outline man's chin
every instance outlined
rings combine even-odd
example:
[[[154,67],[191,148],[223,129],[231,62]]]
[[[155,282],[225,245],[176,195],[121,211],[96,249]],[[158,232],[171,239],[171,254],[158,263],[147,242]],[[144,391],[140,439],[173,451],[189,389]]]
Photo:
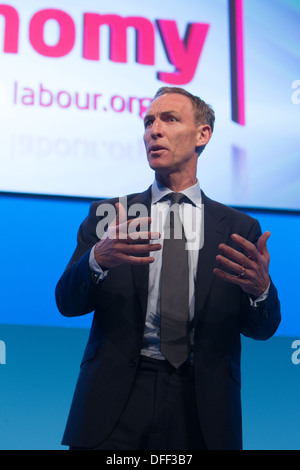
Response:
[[[156,162],[149,164],[150,168],[157,173],[166,174],[170,173],[171,172],[169,166],[166,165],[161,162]]]
[[[167,169],[169,165],[167,164],[166,159],[165,159],[161,156],[149,156],[148,159],[149,166],[154,170],[161,168],[165,168]]]

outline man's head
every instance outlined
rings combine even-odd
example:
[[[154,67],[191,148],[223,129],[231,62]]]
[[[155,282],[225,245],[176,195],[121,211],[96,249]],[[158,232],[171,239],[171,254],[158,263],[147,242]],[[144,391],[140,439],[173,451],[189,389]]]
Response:
[[[168,175],[174,173],[185,175],[196,175],[196,170],[198,157],[210,139],[214,125],[214,112],[204,101],[199,98],[180,88],[164,87],[158,90],[151,103],[146,113],[144,120],[145,129],[144,136],[144,141],[150,167],[160,174]]]
[[[211,127],[211,132],[213,132],[214,128],[215,119],[215,115],[214,111],[211,106],[207,104],[199,97],[194,95],[182,88],[176,87],[160,87],[156,93],[152,101],[153,101],[160,96],[173,93],[182,95],[187,97],[191,102],[193,106],[195,119],[196,124],[207,124]]]

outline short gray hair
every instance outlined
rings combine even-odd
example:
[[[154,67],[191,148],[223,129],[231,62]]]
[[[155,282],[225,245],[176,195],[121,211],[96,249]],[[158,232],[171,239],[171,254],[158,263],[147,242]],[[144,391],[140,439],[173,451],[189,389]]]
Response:
[[[197,124],[208,124],[213,132],[215,120],[215,115],[214,111],[211,106],[206,103],[200,98],[194,95],[182,88],[176,87],[160,87],[154,96],[153,100],[165,94],[170,94],[175,93],[183,95],[187,97],[191,102],[193,106],[195,114],[195,119]]]

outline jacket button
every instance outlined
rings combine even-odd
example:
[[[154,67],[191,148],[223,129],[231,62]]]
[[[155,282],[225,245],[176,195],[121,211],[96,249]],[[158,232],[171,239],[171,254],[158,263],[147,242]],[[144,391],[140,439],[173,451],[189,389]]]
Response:
[[[133,368],[134,367],[136,366],[137,362],[135,359],[131,359],[129,362],[129,367]]]

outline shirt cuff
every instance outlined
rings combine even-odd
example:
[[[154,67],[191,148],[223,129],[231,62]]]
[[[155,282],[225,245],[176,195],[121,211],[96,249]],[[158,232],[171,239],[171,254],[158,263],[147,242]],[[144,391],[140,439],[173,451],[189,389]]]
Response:
[[[258,307],[260,303],[266,300],[268,296],[270,286],[270,282],[267,288],[261,296],[260,296],[254,300],[253,300],[249,294],[248,298],[249,296],[250,305],[253,307]]]
[[[90,252],[89,261],[89,267],[91,271],[91,274],[92,282],[96,284],[105,279],[108,273],[108,270],[104,270],[100,267],[96,261],[94,256],[94,252],[95,246],[93,246]]]

